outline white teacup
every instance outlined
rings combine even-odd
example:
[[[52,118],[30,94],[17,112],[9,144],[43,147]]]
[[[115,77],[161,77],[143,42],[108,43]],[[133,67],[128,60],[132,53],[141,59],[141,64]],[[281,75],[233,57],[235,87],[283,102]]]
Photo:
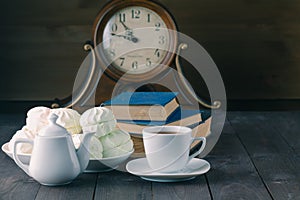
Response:
[[[205,147],[206,143],[206,138],[200,137],[193,138],[191,129],[187,127],[177,126],[157,126],[153,127],[143,128],[143,140],[145,152],[148,163],[150,167],[153,171],[166,172],[175,172],[180,170],[184,168],[190,160],[201,153]],[[193,154],[189,156],[190,146],[195,140],[199,140],[203,142],[201,147],[198,151]]]

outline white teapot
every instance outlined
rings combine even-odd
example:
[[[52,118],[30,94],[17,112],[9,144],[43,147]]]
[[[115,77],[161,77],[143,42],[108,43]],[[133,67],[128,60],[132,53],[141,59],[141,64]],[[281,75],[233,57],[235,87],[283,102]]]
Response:
[[[76,151],[72,140],[72,136],[66,130],[66,129],[56,123],[58,116],[52,113],[49,118],[49,125],[42,130],[35,137],[34,141],[22,138],[16,139],[13,145],[13,158],[17,165],[29,175],[42,184],[52,186],[57,185],[61,185],[69,183],[79,175],[88,165],[90,155],[88,151],[91,137],[95,133],[85,133],[83,136],[82,142],[79,149]],[[16,148],[18,143],[29,143],[33,145],[33,149],[29,165],[23,163],[18,159]]]

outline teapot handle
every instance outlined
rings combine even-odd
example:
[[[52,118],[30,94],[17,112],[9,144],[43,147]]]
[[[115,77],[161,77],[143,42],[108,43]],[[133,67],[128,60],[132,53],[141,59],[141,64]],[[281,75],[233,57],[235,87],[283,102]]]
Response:
[[[19,157],[17,155],[17,144],[22,143],[28,143],[33,145],[35,143],[32,140],[24,138],[18,138],[14,141],[13,146],[13,158],[16,164],[25,172],[30,176],[29,171],[29,165],[25,164],[24,163],[20,161]]]

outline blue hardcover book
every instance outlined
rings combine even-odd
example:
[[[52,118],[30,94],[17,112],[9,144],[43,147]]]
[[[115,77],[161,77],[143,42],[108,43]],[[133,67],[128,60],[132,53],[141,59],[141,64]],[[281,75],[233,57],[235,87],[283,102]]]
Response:
[[[145,120],[158,121],[162,121],[166,120],[169,116],[178,106],[176,99],[177,93],[173,92],[124,92],[117,96],[112,99],[105,102],[101,105],[108,108],[112,110],[117,120]]]
[[[118,127],[131,133],[142,133],[143,128],[147,127],[148,126],[159,126],[163,125],[174,126],[178,125],[183,126],[194,127],[191,125],[198,125],[206,120],[210,117],[210,111],[206,110],[197,110],[183,109],[179,106],[168,118],[167,120],[163,121],[138,120],[117,120],[117,123]]]
[[[188,121],[184,125],[192,124],[198,121],[198,122],[202,120],[201,117],[201,111],[199,110],[189,110],[183,109],[180,107],[178,107],[167,119],[167,120],[160,121],[142,120],[117,120],[118,123],[137,124],[137,125],[158,126],[169,124],[170,125],[179,125],[181,119],[181,123],[184,120]]]

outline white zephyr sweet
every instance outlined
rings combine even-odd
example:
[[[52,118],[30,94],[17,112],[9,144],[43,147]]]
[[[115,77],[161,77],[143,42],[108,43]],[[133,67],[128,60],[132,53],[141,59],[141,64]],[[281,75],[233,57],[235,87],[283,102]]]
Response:
[[[57,123],[65,128],[68,132],[72,134],[76,134],[81,132],[81,127],[79,121],[80,115],[77,111],[70,109],[65,108],[53,109],[41,106],[30,109],[27,113],[26,124],[21,130],[19,130],[14,134],[9,143],[9,147],[10,151],[13,151],[13,144],[16,138],[25,138],[33,140],[38,133],[49,124],[48,118],[50,113],[54,113],[58,116]],[[32,144],[22,143],[17,146],[17,153],[32,153]],[[79,143],[80,145],[80,140]]]
[[[102,144],[97,137],[93,136],[92,137],[92,138],[90,142],[89,150],[90,154],[90,158],[101,159],[103,156],[103,148]]]
[[[46,107],[40,106],[30,109],[27,113],[26,123],[26,127],[29,131],[32,137],[34,138],[35,135],[39,133],[38,132],[48,124],[48,117],[50,113],[51,109]]]
[[[85,111],[81,116],[80,120],[80,124],[82,127],[83,132],[95,132],[95,136],[100,137],[105,135],[112,131],[116,126],[116,120],[113,114],[109,109],[102,107],[95,107]]]
[[[25,125],[22,129],[17,131],[11,139],[8,146],[10,151],[13,152],[13,146],[16,139],[24,138],[33,140],[34,139],[31,134],[28,134],[28,130],[26,126]],[[17,149],[16,149],[18,154],[22,153],[31,154],[32,152],[33,146],[30,144],[26,143],[22,143],[17,145]]]
[[[56,114],[58,117],[57,121],[55,122],[65,128],[70,134],[77,134],[81,133],[81,128],[79,120],[80,120],[80,114],[75,110],[67,108],[58,108],[54,109],[50,109],[52,110],[49,112]]]
[[[114,157],[122,155],[127,153],[131,151],[132,151],[133,147],[133,142],[132,140],[128,140],[126,143],[116,147],[115,148],[104,151],[103,152],[103,157],[105,158],[110,157]]]
[[[100,159],[104,156],[102,155],[103,149],[102,144],[97,137],[93,136],[92,137],[89,146],[90,158]],[[77,150],[80,146],[82,141],[83,135],[84,134],[75,134],[71,136],[75,147]]]
[[[99,138],[102,144],[103,148],[103,157],[110,157],[119,156],[126,153],[130,152],[133,148],[133,143],[130,137],[129,133],[119,129],[114,129],[114,130],[105,136],[103,136]]]

